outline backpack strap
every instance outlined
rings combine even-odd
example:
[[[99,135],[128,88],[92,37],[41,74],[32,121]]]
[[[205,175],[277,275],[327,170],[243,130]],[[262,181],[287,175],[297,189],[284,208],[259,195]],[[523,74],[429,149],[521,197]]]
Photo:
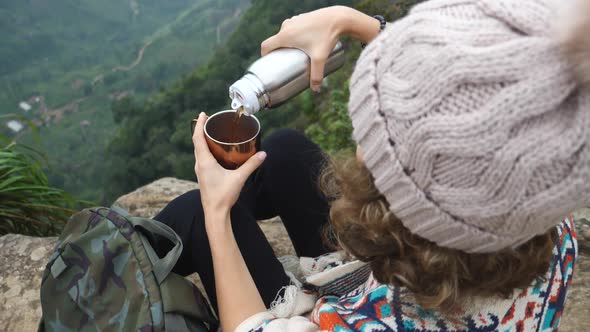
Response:
[[[160,222],[155,220],[136,217],[126,217],[132,223],[135,228],[139,228],[143,230],[163,237],[171,241],[175,246],[167,253],[165,257],[161,258],[157,255],[148,240],[144,236],[140,236],[149,258],[153,266],[153,271],[157,280],[161,285],[170,273],[181,255],[183,248],[182,242],[179,236],[168,226]]]
[[[152,265],[155,276],[159,284],[162,284],[166,278],[170,273],[181,255],[183,249],[183,245],[181,240],[177,233],[168,226],[156,220],[131,216],[125,209],[117,205],[111,206],[111,210],[126,218],[135,228],[139,228],[150,233],[164,237],[173,243],[174,247],[167,253],[165,257],[161,258],[157,255],[153,248],[145,236],[140,235],[140,238]]]
[[[127,218],[127,217],[131,217],[130,216],[129,212],[120,206],[118,205],[112,205],[110,209],[114,211],[120,215]]]

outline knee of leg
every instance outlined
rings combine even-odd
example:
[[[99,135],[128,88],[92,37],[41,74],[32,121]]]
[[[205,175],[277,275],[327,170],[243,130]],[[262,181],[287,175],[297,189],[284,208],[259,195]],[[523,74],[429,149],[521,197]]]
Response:
[[[281,165],[290,161],[294,156],[301,149],[302,143],[308,140],[304,135],[293,129],[281,129],[276,131],[275,131],[264,139],[262,143],[262,150],[269,154],[265,164],[265,168],[272,167],[271,165]]]
[[[200,208],[201,204],[200,191],[198,190],[191,190],[179,196],[170,202],[167,207],[171,208],[175,210],[184,211],[191,211],[196,208]]]
[[[195,236],[202,238],[205,233],[204,216],[199,190],[192,190],[176,198],[169,203],[155,219],[160,221],[171,227],[181,238],[186,246],[192,238]]]
[[[181,195],[168,203],[166,207],[159,214],[156,219],[171,225],[178,226],[180,220],[186,223],[195,216],[201,215],[203,214],[200,195],[200,190],[192,190]]]
[[[275,152],[275,153],[296,151],[304,148],[308,148],[315,145],[314,143],[304,135],[298,131],[293,129],[281,129],[274,132],[263,140],[262,145],[262,149],[267,152]]]

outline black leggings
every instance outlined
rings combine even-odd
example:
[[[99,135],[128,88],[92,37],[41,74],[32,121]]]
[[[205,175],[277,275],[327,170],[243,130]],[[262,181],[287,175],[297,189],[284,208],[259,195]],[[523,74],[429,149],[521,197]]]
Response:
[[[231,221],[235,237],[244,259],[264,302],[268,307],[283,286],[289,285],[290,281],[256,221],[280,216],[292,241],[298,256],[316,257],[327,252],[321,241],[321,230],[328,220],[329,210],[328,202],[318,189],[318,176],[325,162],[324,155],[318,147],[303,135],[293,130],[280,130],[271,135],[262,142],[262,149],[268,153],[264,163],[248,180],[237,203],[231,210]],[[204,222],[204,218],[199,191],[195,190],[185,193],[170,203],[154,218],[168,225],[178,233],[184,243],[184,249],[180,258],[173,271],[184,276],[195,272],[199,274],[214,310],[217,311],[217,303],[212,259]],[[155,245],[160,256],[171,248],[167,241],[158,240]]]

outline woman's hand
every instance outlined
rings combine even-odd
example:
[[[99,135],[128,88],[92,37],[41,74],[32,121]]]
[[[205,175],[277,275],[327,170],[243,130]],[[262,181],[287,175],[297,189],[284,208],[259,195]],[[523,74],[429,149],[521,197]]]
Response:
[[[248,160],[239,168],[235,170],[228,170],[224,168],[219,164],[211,153],[205,140],[204,133],[204,126],[207,116],[202,112],[198,118],[193,137],[195,160],[195,170],[200,188],[202,204],[205,215],[205,221],[210,220],[216,220],[219,218],[208,218],[208,216],[228,216],[232,207],[236,202],[243,186],[248,177],[261,165],[266,156],[266,152],[258,152]]]
[[[380,27],[379,21],[351,8],[340,6],[332,6],[296,16],[284,21],[279,32],[262,43],[261,48],[261,55],[263,56],[276,49],[284,47],[301,49],[311,58],[310,86],[315,92],[319,91],[324,75],[324,68],[326,60],[335,46],[341,34],[347,34],[366,43],[373,39],[378,34]]]
[[[340,33],[336,12],[340,10],[339,7],[328,7],[307,13],[295,16],[284,21],[279,32],[273,36],[264,41],[261,46],[261,55],[263,56],[276,49],[282,47],[297,48],[303,51],[310,57],[311,61],[310,86],[315,92],[319,91],[324,75],[324,68],[325,62],[338,40]]]

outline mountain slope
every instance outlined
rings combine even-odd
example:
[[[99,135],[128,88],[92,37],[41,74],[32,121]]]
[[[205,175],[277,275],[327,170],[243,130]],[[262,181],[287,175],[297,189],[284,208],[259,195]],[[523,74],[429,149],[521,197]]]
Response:
[[[106,157],[103,149],[116,130],[110,111],[111,103],[127,95],[142,99],[189,72],[211,56],[218,44],[222,43],[238,22],[240,15],[249,4],[249,0],[144,0],[114,1],[33,0],[23,1],[7,0],[0,3],[0,25],[7,30],[0,30],[0,36],[8,43],[0,49],[0,114],[18,112],[32,120],[39,128],[40,142],[35,141],[29,133],[20,136],[19,140],[35,146],[48,155],[50,163],[49,175],[52,183],[86,199],[100,201],[105,171],[102,160]],[[22,101],[29,101],[33,108],[30,112],[23,112],[16,107]],[[3,124],[0,132],[11,134]]]
[[[0,90],[1,109],[5,112],[15,107],[17,101],[33,91],[46,92],[49,106],[56,106],[72,99],[76,92],[68,88],[74,78],[91,79],[95,73],[121,63],[131,62],[140,46],[144,43],[146,37],[159,27],[174,19],[179,13],[194,2],[189,0],[175,0],[159,1],[155,0],[133,1],[107,0],[98,1],[88,0],[75,1],[71,0],[3,0],[0,4],[0,36],[4,43],[0,50],[0,82],[5,89]]]

